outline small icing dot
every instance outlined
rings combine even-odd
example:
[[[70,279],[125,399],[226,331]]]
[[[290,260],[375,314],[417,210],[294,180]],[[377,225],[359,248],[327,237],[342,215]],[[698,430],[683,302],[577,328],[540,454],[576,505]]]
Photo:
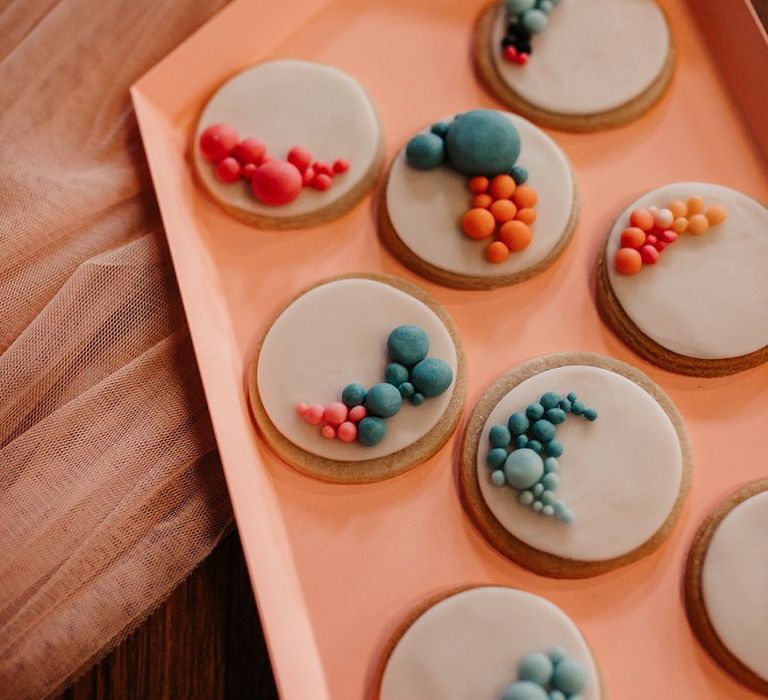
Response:
[[[354,423],[347,421],[340,424],[337,430],[337,436],[342,442],[349,443],[353,442],[357,437],[357,428]]]
[[[334,427],[327,424],[323,426],[321,431],[323,436],[327,439],[334,439],[336,436],[336,431]]]
[[[315,405],[311,405],[307,410],[304,415],[305,420],[309,423],[313,425],[318,425],[322,422],[324,414],[324,406],[317,404]]]

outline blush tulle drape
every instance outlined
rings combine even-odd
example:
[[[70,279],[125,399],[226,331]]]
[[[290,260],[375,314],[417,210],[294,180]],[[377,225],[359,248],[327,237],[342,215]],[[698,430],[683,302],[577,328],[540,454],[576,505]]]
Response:
[[[22,700],[52,693],[99,658],[136,625],[211,551],[232,518],[199,379],[128,92],[131,83],[225,4],[222,0],[8,0],[0,3],[0,696]]]

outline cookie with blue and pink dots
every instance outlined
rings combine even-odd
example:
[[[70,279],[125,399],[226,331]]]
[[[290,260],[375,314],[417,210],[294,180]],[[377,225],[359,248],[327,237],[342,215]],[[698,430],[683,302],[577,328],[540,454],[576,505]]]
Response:
[[[344,483],[368,483],[394,476],[428,459],[445,443],[457,425],[466,393],[466,363],[456,325],[444,309],[425,291],[396,277],[363,274],[327,279],[302,293],[280,312],[265,335],[249,373],[249,395],[256,424],[267,441],[284,460],[300,471],[323,480]]]
[[[661,389],[637,369],[608,357],[585,353],[566,353],[538,358],[520,365],[491,386],[476,405],[467,424],[460,457],[460,484],[465,508],[481,532],[503,554],[538,573],[565,579],[596,575],[639,559],[659,547],[674,526],[688,492],[691,475],[691,454],[685,426],[675,406]]]

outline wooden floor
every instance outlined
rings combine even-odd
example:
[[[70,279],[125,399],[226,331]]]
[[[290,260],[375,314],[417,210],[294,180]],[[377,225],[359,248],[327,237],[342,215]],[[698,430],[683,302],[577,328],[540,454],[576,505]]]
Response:
[[[262,700],[278,699],[238,536],[235,531],[227,537],[204,562],[140,628],[63,694],[58,697],[68,700],[152,700],[164,698],[175,700],[210,700],[247,698]]]
[[[237,532],[229,535],[163,606],[133,634],[60,697],[69,700],[108,700],[203,699],[207,700],[251,698],[259,700],[277,700],[277,694]],[[768,27],[768,0],[752,0],[764,25]]]

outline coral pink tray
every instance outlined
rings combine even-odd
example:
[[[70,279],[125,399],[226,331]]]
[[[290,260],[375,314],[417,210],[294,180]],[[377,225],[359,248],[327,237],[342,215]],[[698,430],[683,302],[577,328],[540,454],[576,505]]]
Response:
[[[519,587],[548,597],[574,617],[595,650],[608,697],[626,700],[654,698],[752,698],[701,651],[686,622],[679,591],[685,551],[698,522],[725,490],[768,472],[765,445],[767,366],[724,379],[704,380],[671,375],[644,363],[616,340],[599,321],[593,301],[592,269],[600,241],[617,212],[646,189],[677,180],[716,181],[768,201],[768,181],[757,143],[767,150],[768,45],[747,0],[664,0],[680,55],[672,90],[649,115],[624,128],[590,135],[552,134],[574,162],[583,200],[582,219],[572,245],[550,270],[521,285],[489,293],[447,290],[413,278],[378,243],[371,197],[334,224],[297,232],[254,231],[223,214],[194,183],[186,158],[193,126],[205,99],[230,75],[254,62],[276,57],[300,57],[335,65],[355,76],[371,92],[384,124],[390,158],[414,131],[439,116],[478,106],[497,106],[475,81],[468,56],[471,29],[482,2],[332,0],[237,0],[139,80],[132,91],[251,576],[282,697],[288,700],[358,700],[369,695],[384,643],[406,613],[430,595],[465,583],[496,583]],[[390,482],[364,486],[332,486],[298,475],[267,450],[250,424],[243,372],[268,318],[294,293],[320,278],[359,270],[389,272],[412,279],[433,291],[456,319],[466,344],[471,380],[469,406],[499,373],[533,355],[570,350],[603,352],[641,367],[669,392],[687,420],[695,451],[695,484],[682,520],[671,538],[657,553],[627,568],[594,579],[568,582],[539,577],[504,560],[479,536],[461,510],[455,479],[456,437],[430,462]]]

